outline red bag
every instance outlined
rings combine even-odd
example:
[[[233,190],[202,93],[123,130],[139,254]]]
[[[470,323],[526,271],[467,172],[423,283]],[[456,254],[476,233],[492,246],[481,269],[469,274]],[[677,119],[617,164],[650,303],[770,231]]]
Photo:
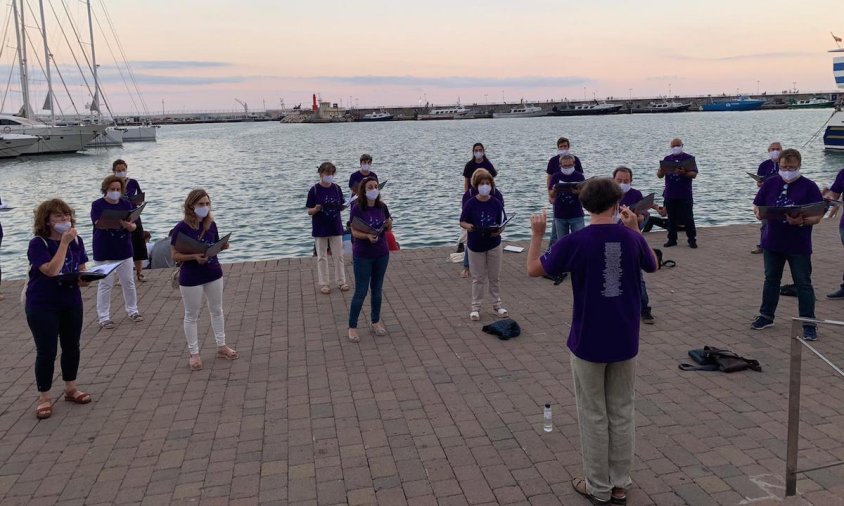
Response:
[[[395,237],[391,229],[385,232],[385,236],[388,246],[389,251],[400,251],[400,246]]]

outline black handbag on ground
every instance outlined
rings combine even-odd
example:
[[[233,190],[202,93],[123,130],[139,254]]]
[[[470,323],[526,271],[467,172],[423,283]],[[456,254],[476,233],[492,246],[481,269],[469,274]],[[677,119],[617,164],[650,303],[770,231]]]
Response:
[[[680,370],[687,371],[720,371],[730,373],[750,369],[758,372],[762,372],[761,366],[757,360],[744,358],[731,351],[708,346],[706,346],[702,349],[695,349],[689,350],[688,354],[697,365],[682,363],[678,366]]]

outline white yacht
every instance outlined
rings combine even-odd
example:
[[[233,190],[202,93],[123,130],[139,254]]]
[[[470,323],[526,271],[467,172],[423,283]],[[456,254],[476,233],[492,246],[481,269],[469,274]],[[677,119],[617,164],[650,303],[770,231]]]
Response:
[[[31,135],[13,134],[4,134],[0,136],[0,158],[11,158],[16,157],[23,153],[26,149],[38,142],[39,137]]]
[[[519,105],[521,106],[513,107],[509,112],[497,113],[493,113],[493,118],[508,118],[531,117],[541,117],[548,114],[540,107],[534,106]]]
[[[87,144],[106,129],[105,125],[87,125],[51,126],[36,120],[5,114],[0,114],[0,134],[19,134],[39,137],[38,141],[27,147],[21,154],[34,154],[67,153],[84,150]]]
[[[383,110],[380,111],[367,113],[354,121],[363,122],[372,122],[389,121],[393,120],[393,115]]]
[[[844,111],[841,107],[840,100],[835,111],[827,123],[823,138],[824,147],[826,150],[844,152]],[[838,88],[844,89],[844,56],[837,56],[833,58],[833,72],[835,81]],[[844,53],[844,49],[837,49],[829,51],[835,53]]]
[[[457,119],[458,117],[467,115],[470,111],[465,107],[459,104],[458,106],[449,108],[431,110],[427,113],[418,115],[417,120],[438,120]]]
[[[146,124],[142,125],[121,127],[124,131],[123,136],[123,142],[156,142],[157,131],[159,125]]]

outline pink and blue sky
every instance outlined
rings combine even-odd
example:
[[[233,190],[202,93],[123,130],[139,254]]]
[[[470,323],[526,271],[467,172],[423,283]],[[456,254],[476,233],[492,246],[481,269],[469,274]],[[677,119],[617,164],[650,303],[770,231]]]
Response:
[[[108,0],[108,10],[150,110],[160,112],[162,99],[168,111],[236,109],[235,97],[248,102],[251,109],[276,108],[282,98],[287,105],[309,104],[312,92],[326,100],[367,106],[416,104],[423,99],[435,104],[501,102],[546,100],[665,95],[669,92],[681,95],[734,93],[779,92],[795,86],[802,91],[833,91],[830,50],[834,45],[830,31],[844,37],[844,1],[826,0],[798,3],[775,0],[637,1],[469,0],[406,2],[381,0],[333,1],[242,0]],[[114,110],[128,113],[135,109],[115,68],[107,45],[102,41],[97,49],[104,87]],[[50,27],[51,14],[47,21],[53,54],[65,75],[76,67],[58,30]],[[85,13],[81,2],[65,0],[76,17]],[[100,0],[93,0],[100,23],[105,24]],[[43,85],[34,74],[34,97]],[[62,0],[51,0],[57,10]]]

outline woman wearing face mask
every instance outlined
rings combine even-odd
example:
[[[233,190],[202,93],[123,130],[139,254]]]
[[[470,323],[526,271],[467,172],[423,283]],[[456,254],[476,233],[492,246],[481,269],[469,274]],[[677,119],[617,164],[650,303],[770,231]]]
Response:
[[[132,259],[132,253],[131,232],[136,229],[136,224],[121,220],[108,228],[97,227],[97,225],[104,210],[114,210],[132,212],[133,205],[123,197],[125,190],[124,178],[113,175],[105,177],[101,185],[102,198],[92,202],[91,219],[94,226],[93,235],[93,250],[94,260],[98,262]],[[107,277],[98,282],[97,305],[98,318],[100,327],[106,329],[114,329],[114,323],[110,317],[111,293],[116,276],[120,281],[127,315],[134,322],[144,321],[137,308],[137,297],[134,280],[134,271],[132,261],[122,263]]]
[[[478,195],[478,189],[470,185],[469,189],[463,193],[461,208],[465,205],[467,201]],[[459,277],[466,278],[470,275],[468,255],[468,249],[463,249],[463,270]],[[503,206],[504,203],[504,198],[502,193],[495,187],[489,195],[499,200]]]
[[[464,192],[468,191],[474,172],[478,169],[486,169],[493,177],[497,177],[497,171],[485,155],[485,149],[482,143],[478,142],[473,145],[473,158],[466,163],[463,173],[464,181]]]
[[[315,247],[317,254],[317,264],[318,282],[322,294],[329,294],[331,290],[329,284],[329,259],[328,252],[329,246],[332,254],[331,259],[334,265],[335,280],[340,290],[345,291],[350,290],[345,278],[342,241],[343,231],[341,216],[341,211],[345,202],[343,193],[339,186],[333,182],[336,172],[336,168],[331,162],[325,162],[319,166],[318,171],[320,178],[320,182],[312,186],[308,193],[306,205],[308,212],[312,219],[312,235],[315,240]]]
[[[353,240],[353,267],[355,278],[355,289],[350,308],[348,337],[351,342],[357,343],[360,339],[357,328],[359,315],[369,288],[371,287],[371,329],[378,336],[386,335],[387,331],[381,320],[382,287],[389,260],[389,250],[384,231],[392,229],[392,220],[388,207],[381,201],[377,179],[366,178],[361,181],[356,200],[352,205],[350,216]],[[374,233],[382,229],[382,233]]]
[[[197,323],[203,300],[206,299],[217,346],[217,357],[235,361],[238,357],[238,352],[226,345],[223,304],[223,272],[217,256],[207,258],[202,254],[184,254],[177,251],[175,245],[180,234],[210,245],[220,240],[217,227],[211,212],[211,202],[206,190],[196,189],[189,193],[183,205],[183,219],[172,229],[171,244],[171,255],[174,261],[181,262],[179,274],[179,286],[185,310],[184,329],[190,354],[189,365],[191,370],[200,370],[202,366],[199,350]],[[223,249],[229,249],[227,244]]]
[[[145,282],[144,276],[142,272],[144,262],[148,260],[148,256],[141,217],[139,217],[135,222],[136,227],[132,234],[133,257],[136,277],[139,282]],[[123,159],[118,159],[113,162],[113,174],[124,179],[125,183],[125,197],[130,200],[134,208],[139,207],[144,202],[137,200],[131,200],[139,198],[138,196],[143,193],[137,180],[127,177],[128,165]]]
[[[378,181],[378,176],[371,169],[372,162],[373,160],[371,156],[367,154],[363,154],[360,158],[360,169],[352,173],[349,180],[349,186],[352,195],[357,194],[360,183],[364,178],[370,177]]]
[[[815,319],[815,294],[811,282],[812,226],[819,223],[823,216],[806,216],[801,214],[796,216],[785,215],[785,219],[767,219],[767,229],[762,239],[765,278],[759,314],[751,325],[751,329],[760,330],[773,326],[780,293],[780,285],[784,264],[788,263],[797,293],[799,317]],[[758,220],[763,218],[758,206],[783,207],[817,203],[824,200],[817,184],[800,174],[801,154],[796,149],[785,149],[779,158],[779,177],[771,177],[765,181],[754,199],[754,212]],[[803,324],[804,340],[812,341],[817,338],[816,326],[810,324]]]
[[[57,277],[61,274],[86,270],[87,256],[83,241],[77,234],[73,210],[61,199],[53,199],[41,203],[35,211],[34,230],[35,237],[30,241],[27,254],[30,265],[26,290],[25,314],[36,345],[36,357],[35,370],[37,387],[39,394],[36,415],[39,419],[49,418],[53,412],[50,396],[58,345],[62,347],[61,364],[62,378],[65,382],[65,400],[79,404],[91,403],[91,396],[75,387],[80,357],[80,338],[83,320],[83,306],[79,286],[87,286],[87,282],[69,283],[60,283]]]
[[[472,277],[472,300],[470,314],[470,319],[477,322],[480,318],[480,311],[483,301],[485,285],[489,284],[489,291],[493,301],[493,309],[498,316],[503,318],[508,316],[507,310],[502,307],[499,291],[499,280],[502,260],[501,235],[503,228],[498,228],[506,217],[502,201],[491,196],[496,191],[493,176],[485,169],[478,169],[472,176],[472,186],[477,188],[477,196],[466,201],[460,217],[460,226],[468,232],[469,267]]]

